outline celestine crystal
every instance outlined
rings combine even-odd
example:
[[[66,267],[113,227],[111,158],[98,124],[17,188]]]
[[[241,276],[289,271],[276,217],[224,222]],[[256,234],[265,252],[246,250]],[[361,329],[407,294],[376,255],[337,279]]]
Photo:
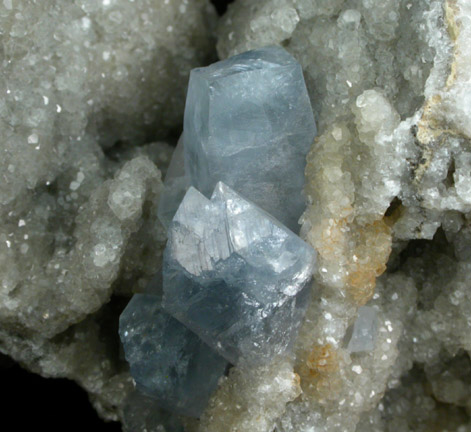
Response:
[[[126,359],[130,365],[132,375],[139,390],[145,394],[157,399],[160,407],[188,416],[197,417],[202,413],[211,394],[217,386],[219,378],[223,375],[227,362],[206,345],[201,339],[168,314],[162,310],[160,296],[144,294],[135,294],[120,317],[120,336],[124,347]]]
[[[307,305],[309,285],[316,259],[315,251],[311,247],[274,218],[220,181],[209,199],[192,187],[187,192],[169,228],[167,248],[164,254],[163,277],[164,298],[163,305],[166,310],[198,335],[208,344],[233,364],[254,364],[267,363],[276,355],[285,353],[291,346],[300,324]]]
[[[219,180],[223,182],[270,213],[296,233],[299,229],[298,220],[305,208],[305,202],[302,192],[305,180],[304,173],[307,155],[316,133],[316,126],[301,67],[297,61],[283,48],[273,46],[246,52],[203,68],[193,69],[191,73],[184,117],[184,147],[186,168],[192,185],[208,197]]]
[[[158,295],[136,295],[121,316],[120,334],[133,377],[140,391],[157,399],[163,408],[189,416],[200,416],[227,363],[252,366],[270,363],[275,356],[287,353],[292,346],[308,304],[309,286],[316,260],[315,251],[291,230],[298,232],[298,220],[305,207],[303,192],[306,155],[317,131],[301,68],[292,56],[281,47],[269,47],[242,54],[208,67],[192,70],[185,112],[185,129],[173,154],[159,202],[158,217],[169,233],[163,268],[163,302]],[[159,294],[161,283],[158,276],[150,291]]]
[[[369,351],[374,350],[377,330],[377,312],[373,307],[367,306],[363,306],[358,309],[358,316],[351,329],[352,332],[347,345],[348,351],[352,353]]]

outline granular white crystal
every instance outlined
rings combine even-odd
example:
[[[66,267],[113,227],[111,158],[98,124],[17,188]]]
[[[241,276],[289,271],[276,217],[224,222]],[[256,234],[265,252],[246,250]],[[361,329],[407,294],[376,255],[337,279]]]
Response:
[[[190,69],[205,63],[211,54],[212,44],[211,31],[215,16],[206,0],[194,0],[186,6],[186,13],[177,18],[178,2],[166,6],[162,0],[146,0],[133,3],[126,0],[113,1],[106,5],[98,1],[80,0],[58,4],[50,0],[37,3],[17,0],[8,3],[0,17],[0,24],[5,33],[2,40],[3,64],[3,100],[0,107],[0,113],[3,123],[0,133],[3,151],[0,166],[3,173],[8,165],[18,166],[13,176],[7,172],[0,185],[0,209],[7,205],[13,205],[16,198],[23,200],[28,191],[55,179],[73,165],[73,152],[91,153],[87,146],[110,148],[118,140],[136,143],[146,142],[150,136],[164,135],[181,123],[187,77]],[[172,23],[174,32],[161,32],[160,28]]]

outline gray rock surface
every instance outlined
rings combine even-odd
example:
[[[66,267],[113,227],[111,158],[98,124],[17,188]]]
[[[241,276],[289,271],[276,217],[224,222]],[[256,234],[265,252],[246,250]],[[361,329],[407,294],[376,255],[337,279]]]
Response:
[[[7,0],[0,3],[1,51],[0,156],[0,349],[27,368],[48,377],[65,377],[75,380],[88,391],[92,402],[104,418],[118,420],[123,402],[132,385],[117,339],[117,318],[131,292],[142,290],[159,267],[166,235],[157,218],[157,203],[162,189],[161,174],[166,172],[173,148],[164,142],[152,142],[156,137],[173,143],[174,130],[181,127],[187,81],[190,70],[215,58],[213,31],[216,16],[208,1],[126,0],[76,0],[68,2]]]

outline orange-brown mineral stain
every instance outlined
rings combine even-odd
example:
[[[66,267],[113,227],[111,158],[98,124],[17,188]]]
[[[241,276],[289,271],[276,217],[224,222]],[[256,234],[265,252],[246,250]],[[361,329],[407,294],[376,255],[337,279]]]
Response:
[[[318,345],[313,348],[309,354],[306,363],[311,375],[315,376],[319,374],[323,374],[332,372],[338,369],[338,362],[337,353],[331,344],[327,344],[323,345]]]
[[[322,227],[321,241],[318,253],[326,259],[333,259],[339,252],[339,247],[345,245],[345,232],[348,231],[348,221],[346,217],[341,219],[329,219],[327,225]]]
[[[300,365],[299,370],[301,385],[306,396],[314,397],[317,399],[328,398],[335,394],[337,388],[339,365],[338,353],[334,347],[329,343],[324,345],[315,345],[308,355],[306,360]]]
[[[357,305],[363,305],[373,296],[376,284],[376,278],[382,274],[386,269],[386,265],[390,255],[392,246],[392,234],[391,229],[385,221],[381,219],[356,230],[355,246],[348,262],[348,276],[346,282],[347,290],[350,294]]]

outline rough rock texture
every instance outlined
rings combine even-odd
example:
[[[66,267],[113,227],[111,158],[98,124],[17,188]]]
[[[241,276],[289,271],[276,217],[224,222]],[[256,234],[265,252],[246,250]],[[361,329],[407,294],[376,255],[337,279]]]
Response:
[[[132,386],[116,337],[117,319],[126,302],[118,297],[142,289],[159,267],[166,233],[156,218],[158,199],[162,189],[161,173],[165,173],[173,149],[169,144],[152,140],[167,138],[173,144],[174,129],[181,128],[186,87],[190,69],[205,64],[214,57],[214,12],[208,0],[147,0],[143,1],[115,0],[34,1],[6,0],[0,3],[1,50],[0,163],[0,351],[9,355],[26,367],[45,376],[73,378],[89,392],[92,401],[102,416],[109,419],[118,419],[124,398]]]
[[[271,364],[247,370],[232,369],[227,379],[223,382],[201,420],[200,430],[209,432],[218,431],[223,429],[228,432],[248,431],[255,432],[263,432],[272,430],[278,417],[283,413],[286,403],[295,399],[301,392],[298,375],[293,372],[289,361],[279,358]],[[252,420],[256,418],[256,423]]]
[[[317,293],[301,330],[294,357],[252,376],[234,368],[217,392],[200,422],[184,421],[187,431],[270,431],[275,423],[276,432],[349,431],[471,431],[470,359],[471,201],[471,151],[470,110],[471,8],[469,0],[236,0],[218,23],[217,47],[220,58],[269,44],[282,44],[302,65],[319,129],[306,169],[309,204],[303,219],[302,236],[318,250]],[[189,68],[204,61],[211,50],[205,1],[120,1],[55,3],[6,0],[0,5],[3,50],[1,119],[0,248],[0,348],[31,369],[46,376],[69,376],[88,390],[95,405],[106,418],[116,418],[126,405],[123,423],[127,431],[158,431],[171,424],[147,401],[125,395],[132,387],[116,343],[117,317],[124,304],[114,301],[102,308],[112,292],[130,293],[158,266],[158,260],[141,260],[152,255],[140,247],[143,238],[155,246],[163,242],[162,234],[148,234],[148,226],[155,229],[153,197],[159,194],[159,174],[144,157],[124,164],[138,152],[150,155],[163,168],[170,149],[160,144],[131,150],[127,142],[149,140],[145,114],[155,99],[160,102],[151,115],[162,134],[181,121],[184,84]],[[349,354],[344,335],[356,319],[358,307],[367,303],[377,311],[377,338],[374,350]],[[131,208],[110,197],[115,189],[144,191]],[[108,77],[121,76],[122,64],[134,72],[118,83]],[[150,87],[141,83],[140,66],[145,77],[158,80]],[[168,28],[179,31],[181,38],[170,42]],[[119,25],[110,7],[127,17]],[[161,14],[163,5],[172,9],[172,17]],[[174,105],[167,96],[174,93],[181,95]],[[152,31],[141,30],[146,18],[151,24]],[[63,270],[66,282],[55,283]],[[77,295],[78,303],[70,302],[70,293]],[[142,60],[158,52],[156,60]],[[123,144],[110,148],[118,138]],[[80,261],[66,261],[74,254]]]

